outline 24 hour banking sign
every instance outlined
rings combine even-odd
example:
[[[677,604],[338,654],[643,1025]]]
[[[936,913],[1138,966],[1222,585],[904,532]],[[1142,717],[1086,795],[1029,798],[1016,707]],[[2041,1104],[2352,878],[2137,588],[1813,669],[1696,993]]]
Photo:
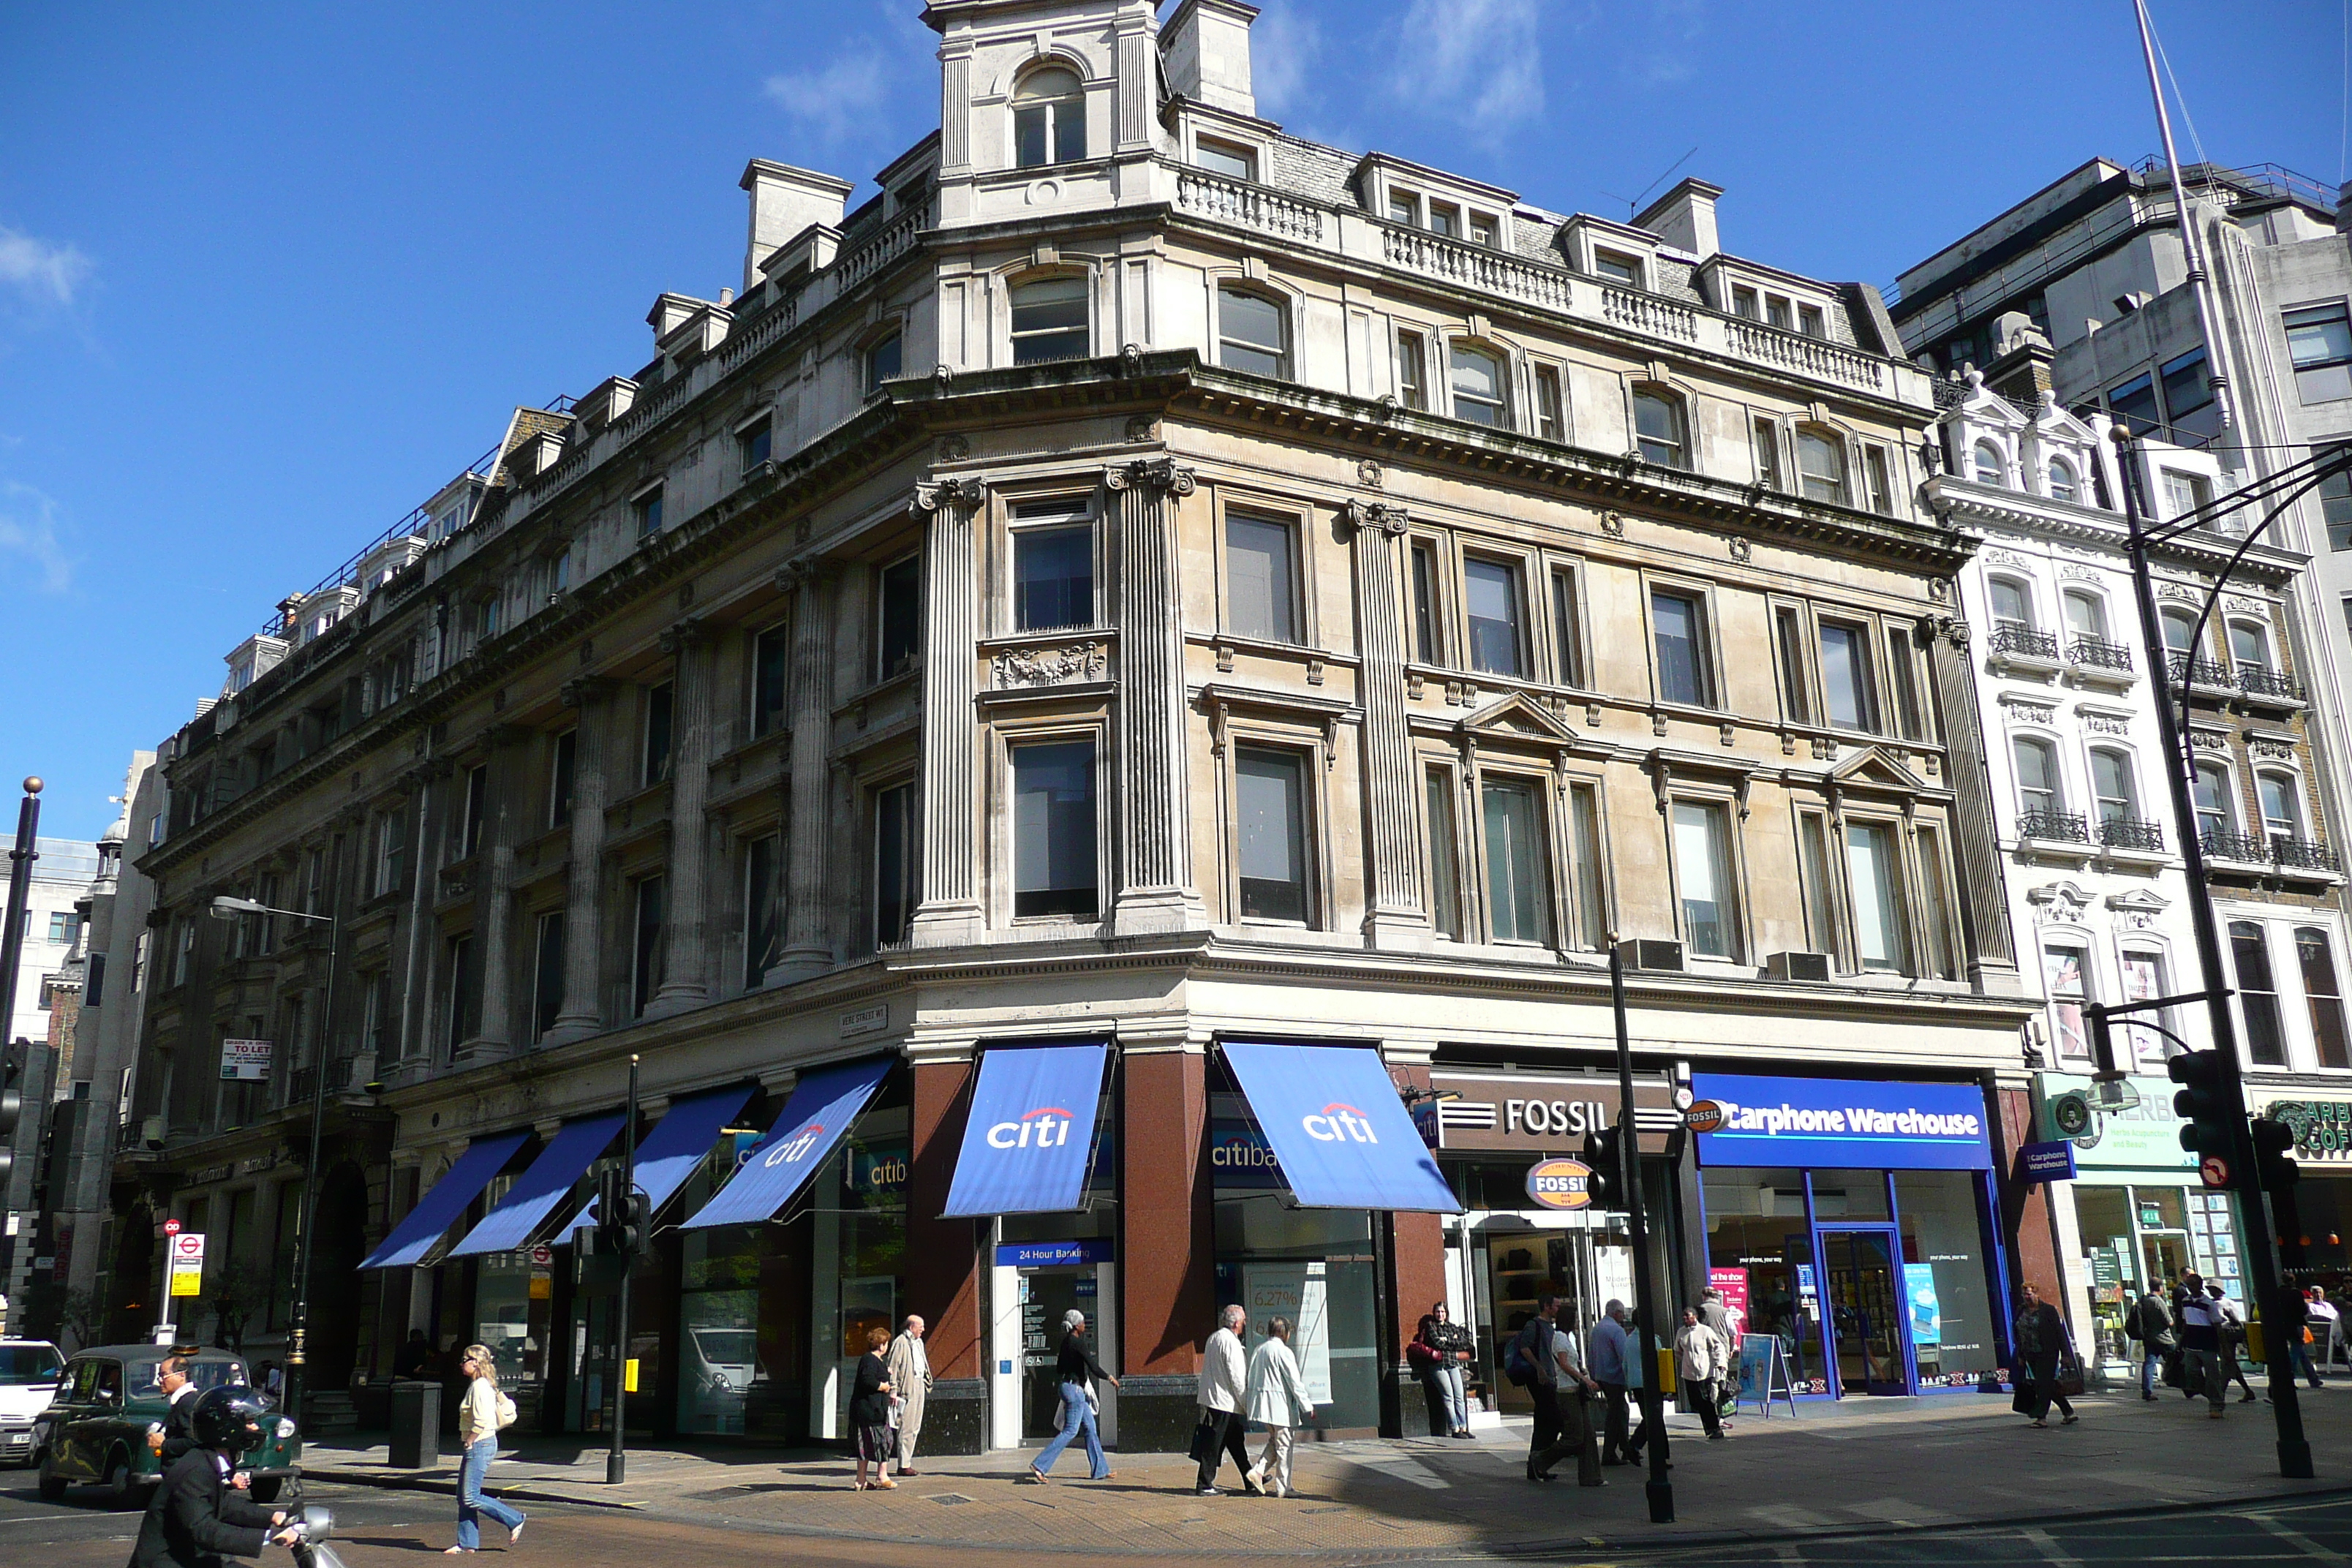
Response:
[[[1984,1093],[1974,1086],[1699,1074],[1692,1079],[1696,1102],[1712,1102],[1720,1114],[1715,1130],[1697,1133],[1699,1162],[1706,1166],[1974,1170],[1990,1168],[1991,1155]]]

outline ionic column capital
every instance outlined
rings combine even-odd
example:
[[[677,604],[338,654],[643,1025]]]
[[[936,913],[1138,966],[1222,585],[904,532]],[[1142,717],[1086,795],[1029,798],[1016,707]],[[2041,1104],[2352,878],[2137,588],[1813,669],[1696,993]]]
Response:
[[[955,476],[919,481],[915,488],[912,505],[919,513],[929,513],[956,508],[975,509],[987,500],[988,488],[984,480],[973,476]]]
[[[1106,466],[1105,485],[1113,491],[1134,489],[1155,495],[1186,496],[1193,493],[1197,487],[1195,471],[1168,458],[1139,458],[1129,462]]]
[[[1344,525],[1358,531],[1375,531],[1391,536],[1401,536],[1409,530],[1409,517],[1402,507],[1389,503],[1350,499],[1342,507],[1339,517]]]

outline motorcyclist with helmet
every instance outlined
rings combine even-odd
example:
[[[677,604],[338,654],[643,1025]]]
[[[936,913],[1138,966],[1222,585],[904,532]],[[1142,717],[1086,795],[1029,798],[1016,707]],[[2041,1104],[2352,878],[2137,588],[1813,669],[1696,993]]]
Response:
[[[196,1395],[186,1421],[194,1447],[172,1463],[152,1495],[135,1543],[130,1568],[224,1568],[224,1558],[256,1556],[271,1542],[290,1546],[300,1537],[285,1512],[264,1510],[231,1486],[237,1458],[260,1447],[265,1440],[264,1421],[272,1415],[263,1397],[247,1386],[221,1386]]]

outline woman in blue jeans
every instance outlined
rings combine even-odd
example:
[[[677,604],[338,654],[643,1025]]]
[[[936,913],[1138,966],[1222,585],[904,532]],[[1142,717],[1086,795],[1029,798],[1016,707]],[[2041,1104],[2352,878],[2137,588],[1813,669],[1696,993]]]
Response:
[[[461,1367],[470,1382],[459,1411],[459,1434],[463,1456],[458,1497],[457,1542],[444,1554],[471,1553],[479,1547],[478,1518],[485,1516],[509,1530],[509,1545],[518,1543],[526,1521],[524,1514],[481,1492],[488,1468],[496,1455],[503,1406],[509,1405],[497,1385],[495,1363],[488,1347],[478,1343],[467,1347]]]
[[[1092,1480],[1114,1479],[1101,1446],[1092,1395],[1093,1382],[1099,1378],[1117,1389],[1119,1381],[1097,1364],[1091,1353],[1083,1313],[1074,1309],[1064,1315],[1065,1336],[1057,1357],[1056,1377],[1064,1405],[1061,1430],[1031,1468],[1029,1479],[1043,1485],[1054,1465],[1080,1432],[1084,1432]]]

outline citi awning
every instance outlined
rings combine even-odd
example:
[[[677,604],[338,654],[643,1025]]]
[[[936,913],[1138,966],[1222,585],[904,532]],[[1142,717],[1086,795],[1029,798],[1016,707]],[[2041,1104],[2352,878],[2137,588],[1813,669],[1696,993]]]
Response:
[[[358,1265],[362,1269],[413,1266],[424,1258],[442,1235],[524,1143],[530,1133],[520,1131],[476,1140],[375,1250]]]
[[[566,1198],[583,1172],[609,1145],[625,1117],[618,1110],[564,1124],[505,1195],[448,1253],[451,1258],[511,1250],[524,1246],[553,1208]]]
[[[1222,1049],[1300,1206],[1458,1214],[1463,1209],[1408,1115],[1378,1051],[1367,1047],[1228,1042]]]
[[[801,1077],[772,1131],[751,1150],[729,1182],[682,1228],[764,1222],[780,1212],[824,1162],[863,1110],[892,1066],[896,1058],[884,1056],[818,1069]]]
[[[650,1210],[655,1215],[708,1156],[722,1128],[741,1108],[752,1092],[747,1085],[710,1091],[677,1100],[636,1150],[635,1183],[648,1197]],[[595,1200],[592,1197],[556,1235],[559,1241],[569,1240],[572,1231],[595,1223]]]
[[[943,1217],[977,1217],[1013,1214],[1072,1212],[1082,1206],[1108,1048],[1101,1041],[1079,1044],[989,1047],[982,1057],[969,1116]]]

